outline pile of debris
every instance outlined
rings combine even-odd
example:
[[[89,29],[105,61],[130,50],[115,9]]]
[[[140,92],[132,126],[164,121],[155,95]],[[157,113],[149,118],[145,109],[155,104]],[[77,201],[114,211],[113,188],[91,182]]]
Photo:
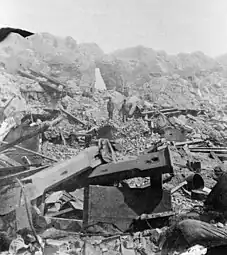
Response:
[[[213,168],[222,162],[226,148],[217,146],[217,141],[203,131],[200,127],[202,121],[209,120],[209,116],[202,111],[193,112],[189,110],[171,109],[156,109],[141,113],[141,117],[137,120],[133,117],[123,124],[118,116],[114,121],[103,120],[95,122],[95,126],[91,126],[91,121],[82,117],[76,117],[60,104],[57,109],[48,109],[42,112],[27,114],[24,108],[12,106],[21,102],[18,98],[7,103],[3,110],[2,132],[1,161],[3,165],[1,177],[2,186],[1,193],[1,224],[2,237],[8,244],[8,248],[11,254],[18,254],[21,249],[31,253],[35,251],[41,254],[46,250],[51,253],[59,252],[80,254],[85,253],[102,254],[108,251],[114,254],[126,254],[127,252],[143,254],[158,253],[162,250],[161,240],[168,237],[166,230],[170,219],[182,217],[191,210],[196,210],[196,217],[204,214],[201,201],[206,200],[210,192],[206,185],[211,189],[215,182],[209,183],[206,178],[212,178]],[[170,126],[172,131],[178,130],[173,137],[169,134]],[[59,140],[53,138],[59,132],[61,136]],[[69,142],[69,133],[73,136],[74,140]],[[197,247],[201,255],[204,250]],[[13,121],[20,118],[19,124]],[[171,247],[177,251],[179,247]],[[214,130],[215,125],[210,124]]]
[[[225,161],[227,157],[226,139],[227,135],[226,113],[210,104],[203,104],[199,97],[192,98],[189,104],[176,104],[172,108],[167,97],[172,95],[174,90],[185,90],[177,83],[187,84],[185,94],[192,89],[192,84],[177,77],[171,78],[175,86],[163,87],[162,96],[154,103],[145,100],[145,89],[140,97],[127,97],[116,91],[85,91],[78,83],[76,70],[68,79],[58,79],[53,70],[74,64],[77,50],[75,42],[69,40],[58,42],[62,47],[67,42],[74,54],[71,62],[55,67],[56,62],[63,62],[63,58],[57,55],[58,47],[53,47],[54,39],[48,35],[34,35],[26,43],[19,38],[18,49],[21,54],[19,58],[7,56],[2,60],[6,66],[1,68],[0,81],[1,96],[0,109],[0,204],[0,248],[8,254],[124,254],[181,254],[219,254],[220,249],[226,250],[226,228],[225,223],[227,203],[224,197],[226,184]],[[122,121],[119,111],[124,98],[130,106],[126,122]],[[115,106],[113,119],[109,121],[105,102],[111,96]],[[23,57],[38,60],[29,67]],[[48,49],[42,46],[49,39],[51,43]],[[56,57],[48,60],[48,50]],[[65,77],[73,70],[64,69]],[[39,45],[39,55],[35,49],[35,44]],[[159,94],[153,85],[153,95]],[[6,52],[3,44],[0,53]],[[45,61],[40,57],[43,53],[46,57]],[[28,55],[27,46],[32,54]],[[156,78],[158,85],[161,78]],[[8,68],[12,74],[7,73]],[[172,97],[173,102],[178,101]]]

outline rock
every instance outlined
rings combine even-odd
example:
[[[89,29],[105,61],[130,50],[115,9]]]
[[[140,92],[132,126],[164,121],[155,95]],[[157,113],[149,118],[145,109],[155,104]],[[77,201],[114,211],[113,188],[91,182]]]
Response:
[[[126,249],[133,249],[134,248],[134,244],[132,238],[128,237],[127,240],[124,240],[124,245]]]
[[[202,246],[198,245],[196,245],[190,248],[185,252],[178,254],[181,255],[203,255],[207,254],[207,249]]]
[[[150,241],[154,243],[154,244],[158,244],[159,239],[162,233],[163,232],[159,229],[157,228],[152,230],[151,229],[150,236]]]
[[[105,247],[103,247],[102,250],[102,252],[107,252],[109,250]]]
[[[220,222],[218,222],[217,225],[218,228],[224,228],[224,224]]]

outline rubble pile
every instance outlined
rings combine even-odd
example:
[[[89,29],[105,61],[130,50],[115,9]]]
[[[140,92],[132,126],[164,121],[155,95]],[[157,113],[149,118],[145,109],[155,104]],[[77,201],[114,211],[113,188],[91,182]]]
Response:
[[[102,91],[90,90],[95,78],[94,74],[95,59],[93,55],[86,53],[86,47],[77,44],[75,40],[69,37],[64,39],[55,37],[49,34],[37,34],[24,38],[12,33],[0,46],[0,60],[2,64],[0,72],[1,111],[0,142],[0,180],[1,184],[0,231],[0,248],[10,254],[158,254],[167,255],[166,247],[173,249],[173,254],[209,254],[210,250],[226,245],[225,238],[226,233],[225,212],[216,210],[217,205],[222,208],[226,201],[221,195],[220,202],[213,193],[218,193],[215,184],[224,179],[227,154],[226,142],[227,132],[225,106],[225,79],[217,72],[207,75],[197,73],[197,78],[183,77],[178,74],[153,76],[140,87],[132,83],[128,97],[114,90]],[[207,230],[198,237],[194,233],[186,233],[184,227],[187,219],[203,222],[204,230],[197,228],[198,232]],[[112,98],[114,105],[113,119],[108,119],[107,98]],[[122,118],[121,106],[124,99],[129,107],[126,120]],[[206,238],[217,236],[216,243],[211,245]]]
[[[42,146],[41,151],[43,154],[49,157],[51,157],[59,161],[68,159],[72,157],[73,156],[77,155],[82,149],[79,146],[77,150],[75,147],[70,149],[68,145],[57,144],[46,141]]]
[[[144,152],[144,150],[148,149],[149,148],[155,143],[160,141],[160,138],[158,134],[155,135],[151,135],[151,132],[147,124],[142,120],[129,120],[127,123],[119,125],[115,134],[115,139],[121,144],[124,149],[123,155],[138,155]],[[116,125],[115,123],[115,129],[116,127],[117,123]]]
[[[119,162],[130,156],[136,157],[145,153],[145,151],[156,151],[163,146],[170,146],[174,168],[175,175],[164,185],[164,189],[171,190],[184,180],[186,176],[192,173],[187,167],[187,161],[200,161],[203,167],[200,173],[204,178],[206,187],[212,188],[214,182],[212,178],[213,168],[218,164],[216,159],[210,158],[209,154],[199,153],[190,151],[191,147],[195,148],[217,146],[221,144],[220,136],[220,129],[210,116],[202,113],[194,116],[190,114],[179,113],[164,117],[162,115],[155,115],[151,117],[151,122],[157,125],[156,130],[149,126],[150,116],[147,120],[142,117],[138,119],[133,117],[128,119],[125,123],[122,122],[117,110],[115,109],[114,120],[107,120],[106,103],[106,95],[102,96],[99,101],[95,99],[101,92],[96,92],[92,98],[82,100],[80,105],[76,102],[84,96],[80,95],[75,99],[70,99],[65,107],[67,111],[86,125],[78,123],[67,115],[64,118],[58,125],[50,127],[43,135],[40,153],[57,161],[64,161],[74,157],[84,150],[86,146],[83,134],[86,134],[93,127],[97,131],[91,135],[96,140],[98,130],[107,125],[113,130],[112,136],[112,140],[120,145],[121,150],[115,152],[116,158]],[[57,237],[47,239],[42,236],[40,237],[45,244],[44,247],[51,252],[69,254],[73,253],[80,254],[85,250],[88,255],[90,251],[93,254],[116,254],[128,252],[137,252],[140,254],[148,254],[152,253],[157,254],[160,252],[159,241],[159,237],[165,233],[163,226],[144,233],[140,232],[133,234],[133,238],[127,235],[118,237],[113,241],[104,240],[98,242],[99,238],[95,237],[93,239],[81,236],[75,240],[75,236],[73,236],[73,242],[69,241],[69,234],[65,234],[64,239]],[[175,192],[172,196],[173,209],[175,213],[180,214],[188,213],[193,209],[198,213],[202,213],[203,202],[199,200],[192,200],[191,194],[184,190]],[[183,142],[168,141],[164,135],[166,128],[170,126],[175,129],[180,130],[186,129],[187,134]],[[10,248],[11,254],[18,254],[18,249],[24,249],[31,253],[35,251],[43,254],[36,242],[29,241],[29,245],[23,244],[21,248]],[[138,177],[127,181],[130,187],[142,187],[150,184],[149,178],[142,178]],[[45,107],[41,109],[33,104],[32,111],[34,115],[38,114],[42,115],[45,111]],[[66,210],[79,210],[77,206],[61,207],[60,211],[53,211],[54,215]],[[197,247],[189,249],[187,253],[181,254],[190,254],[197,250],[199,254],[203,254],[205,248]],[[72,219],[69,212],[54,217],[62,217],[66,219]],[[90,111],[96,112],[99,107],[101,114],[94,118]],[[55,118],[63,114],[60,107],[54,115]],[[160,122],[159,116],[164,118],[164,124]],[[58,106],[62,107],[63,104],[59,101]],[[46,158],[43,163],[50,163]],[[222,135],[225,131],[225,126],[223,126]],[[19,242],[24,243],[25,237]],[[72,135],[74,135],[73,141],[70,141],[70,136],[72,140]],[[198,146],[195,142],[200,140]],[[50,113],[55,109],[46,112]],[[16,243],[18,239],[12,241]],[[129,244],[128,238],[131,240]],[[15,244],[11,243],[11,247]]]
[[[70,83],[74,82],[74,86],[78,85],[87,86],[95,79],[90,74],[92,72],[91,68],[94,64],[92,61],[92,57],[81,50],[74,39],[70,37],[65,38],[59,38],[47,33],[35,34],[25,38],[15,33],[11,33],[1,44],[0,55],[1,62],[6,68],[8,72],[15,73],[18,69],[25,70],[29,69],[43,72],[47,74],[51,74],[55,77],[61,77],[61,81]]]

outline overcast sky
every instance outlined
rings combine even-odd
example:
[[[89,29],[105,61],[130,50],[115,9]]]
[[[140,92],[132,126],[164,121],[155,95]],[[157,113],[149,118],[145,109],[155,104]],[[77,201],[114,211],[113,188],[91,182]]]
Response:
[[[0,26],[10,26],[18,28],[27,29],[33,32],[48,32],[52,34],[64,36],[70,35],[79,42],[95,42],[107,53],[114,50],[138,45],[142,45],[150,47],[154,49],[164,50],[168,53],[202,51],[211,56],[227,53],[227,0],[118,0],[0,0],[1,5],[0,10]]]

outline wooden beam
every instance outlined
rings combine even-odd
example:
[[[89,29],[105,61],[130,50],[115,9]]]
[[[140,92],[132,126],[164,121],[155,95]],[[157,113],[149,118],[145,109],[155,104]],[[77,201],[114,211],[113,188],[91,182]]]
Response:
[[[178,111],[182,111],[180,110],[179,110],[176,108],[168,108],[170,109],[165,109],[157,110],[159,109],[149,111],[145,111],[140,114],[145,115],[149,114],[148,115],[154,114],[160,112],[165,113],[169,113]]]
[[[52,83],[56,84],[57,85],[63,85],[61,86],[65,87],[67,86],[58,80],[52,77],[51,77],[48,75],[40,71],[36,71],[33,69],[29,68],[29,69],[33,74],[44,77],[45,78]]]
[[[192,152],[195,152],[208,153],[212,152],[227,153],[227,152],[226,148],[225,150],[215,149],[208,149],[210,148],[204,149],[199,149],[201,148],[195,149],[196,148],[192,149],[190,148],[188,149]]]
[[[194,150],[194,149],[205,150],[216,151],[216,150],[220,151],[225,150],[223,151],[227,150],[227,147],[189,147],[190,151],[191,149]]]
[[[179,146],[189,145],[192,144],[196,144],[204,142],[204,140],[198,139],[197,140],[191,141],[179,142],[175,142],[174,145],[178,147]]]
[[[15,182],[15,178],[26,178],[26,177],[41,171],[42,170],[48,167],[47,164],[46,166],[42,166],[38,168],[26,170],[26,171],[21,172],[9,175],[2,177],[0,177],[0,182],[1,186],[4,185],[8,185],[14,182]]]
[[[63,92],[61,91],[63,90],[59,90],[58,86],[50,84],[50,83],[44,81],[40,81],[37,77],[33,75],[20,70],[18,70],[18,74],[29,79],[30,79],[34,80],[38,82],[40,86],[47,87],[53,89],[59,93]]]
[[[216,152],[211,151],[210,154],[214,160],[215,159],[217,162],[217,163],[222,165],[223,163],[221,159],[219,158],[218,154],[214,153]],[[223,156],[225,155],[224,153]],[[227,155],[226,156],[227,158]]]
[[[174,194],[174,193],[188,183],[186,182],[188,181],[184,181],[182,182],[171,190],[171,195]]]
[[[66,213],[74,211],[76,209],[69,207],[71,208],[67,208],[65,209],[54,213],[48,214],[45,216],[54,217],[59,216]]]
[[[62,93],[62,90],[61,90],[55,85],[49,83],[45,81],[38,81],[39,84],[41,84],[39,85],[43,87],[52,89],[59,93]]]
[[[37,165],[31,165],[27,166],[21,165],[22,166],[18,166],[4,167],[0,168],[0,177],[2,177],[12,174],[14,174],[22,172],[25,170],[26,170],[30,167],[37,167]]]
[[[59,161],[50,157],[34,151],[20,146],[16,145],[14,146],[12,147],[14,147],[21,150],[31,153],[33,153],[35,155],[39,156],[43,158],[45,158],[54,162],[58,162]],[[8,142],[2,141],[1,142],[1,143],[6,144],[8,144]]]
[[[50,221],[52,226],[53,226],[57,229],[66,231],[75,232],[81,232],[82,230],[83,225],[83,221],[82,220],[70,219],[61,218],[53,217],[46,216],[45,218],[49,221]]]
[[[76,122],[82,124],[84,127],[86,124],[84,122],[77,118],[73,115],[67,111],[65,110],[61,107],[60,110],[64,113],[70,118]]]

